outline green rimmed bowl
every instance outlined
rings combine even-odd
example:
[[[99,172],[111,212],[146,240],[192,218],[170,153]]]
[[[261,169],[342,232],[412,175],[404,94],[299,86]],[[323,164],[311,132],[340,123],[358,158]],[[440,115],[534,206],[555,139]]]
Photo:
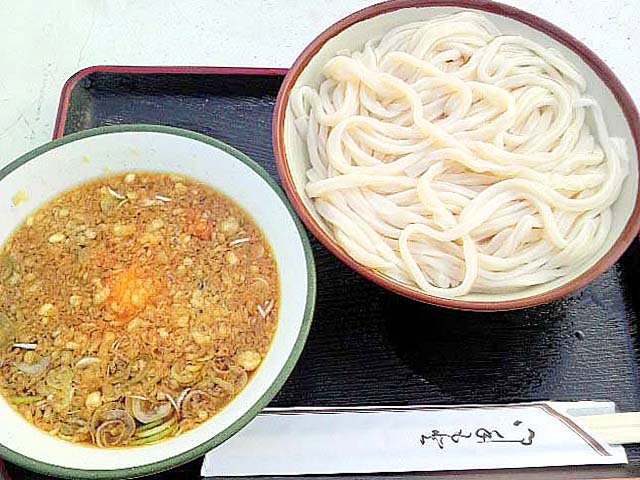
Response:
[[[0,456],[23,467],[46,474],[71,478],[131,478],[170,469],[201,456],[236,433],[261,411],[280,389],[291,372],[302,350],[309,330],[315,302],[315,269],[312,254],[306,234],[277,185],[265,171],[247,156],[223,143],[206,136],[176,128],[140,125],[127,125],[88,130],[44,145],[21,157],[0,171],[0,246],[31,212],[64,191],[105,174],[139,170],[187,175],[222,192],[248,211],[271,245],[278,267],[281,290],[281,297],[278,326],[270,349],[261,366],[247,386],[226,408],[196,429],[155,445],[109,450],[69,443],[45,433],[26,421],[0,396]],[[23,190],[29,200],[17,206],[13,206],[12,195]]]

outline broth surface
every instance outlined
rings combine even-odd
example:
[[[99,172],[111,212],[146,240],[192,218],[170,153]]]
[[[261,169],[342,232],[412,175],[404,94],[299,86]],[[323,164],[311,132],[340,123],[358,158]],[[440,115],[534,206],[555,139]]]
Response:
[[[88,182],[60,195],[27,218],[0,250],[0,392],[25,418],[43,430],[69,441],[92,443],[100,447],[149,444],[182,433],[209,419],[241,391],[268,351],[278,321],[279,282],[276,264],[268,243],[249,215],[231,200],[207,186],[185,177],[157,173],[133,172]]]

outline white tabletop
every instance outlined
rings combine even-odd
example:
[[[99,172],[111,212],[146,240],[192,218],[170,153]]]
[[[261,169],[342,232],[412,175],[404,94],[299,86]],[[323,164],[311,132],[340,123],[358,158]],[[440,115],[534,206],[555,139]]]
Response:
[[[51,138],[60,91],[67,78],[82,68],[98,64],[143,65],[190,65],[288,67],[304,47],[325,28],[347,14],[377,2],[368,0],[159,0],[152,1],[134,0],[0,0],[0,167]],[[629,90],[636,103],[640,103],[640,80],[637,75],[639,56],[633,46],[640,42],[640,0],[502,0],[553,22],[585,43],[607,62]]]

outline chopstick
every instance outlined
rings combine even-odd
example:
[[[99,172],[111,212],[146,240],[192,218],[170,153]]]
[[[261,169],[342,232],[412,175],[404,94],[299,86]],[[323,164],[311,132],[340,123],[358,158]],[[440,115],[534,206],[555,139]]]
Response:
[[[603,440],[612,445],[619,445],[636,443],[640,443],[640,412],[628,412],[623,413],[596,415],[576,417],[577,420],[595,433]]]

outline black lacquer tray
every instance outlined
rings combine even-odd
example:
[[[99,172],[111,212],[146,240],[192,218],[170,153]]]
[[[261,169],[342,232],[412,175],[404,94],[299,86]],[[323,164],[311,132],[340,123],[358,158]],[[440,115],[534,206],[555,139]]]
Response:
[[[447,310],[418,303],[388,292],[356,275],[312,238],[317,268],[318,294],[316,312],[307,345],[292,376],[274,400],[271,406],[387,405],[497,403],[539,400],[613,400],[621,411],[640,410],[639,338],[640,292],[640,244],[637,239],[619,262],[584,290],[563,300],[531,309],[500,313],[476,313]],[[132,123],[162,124],[189,129],[220,139],[249,155],[277,179],[271,140],[271,118],[278,89],[286,70],[238,68],[94,67],[78,73],[64,87],[55,133],[56,137],[99,126]],[[640,475],[640,447],[629,447],[629,466],[615,467],[584,467],[527,471],[473,472],[428,475],[462,478],[626,478]],[[199,479],[201,461],[196,461],[154,478]],[[15,479],[42,477],[7,464],[8,473]]]

